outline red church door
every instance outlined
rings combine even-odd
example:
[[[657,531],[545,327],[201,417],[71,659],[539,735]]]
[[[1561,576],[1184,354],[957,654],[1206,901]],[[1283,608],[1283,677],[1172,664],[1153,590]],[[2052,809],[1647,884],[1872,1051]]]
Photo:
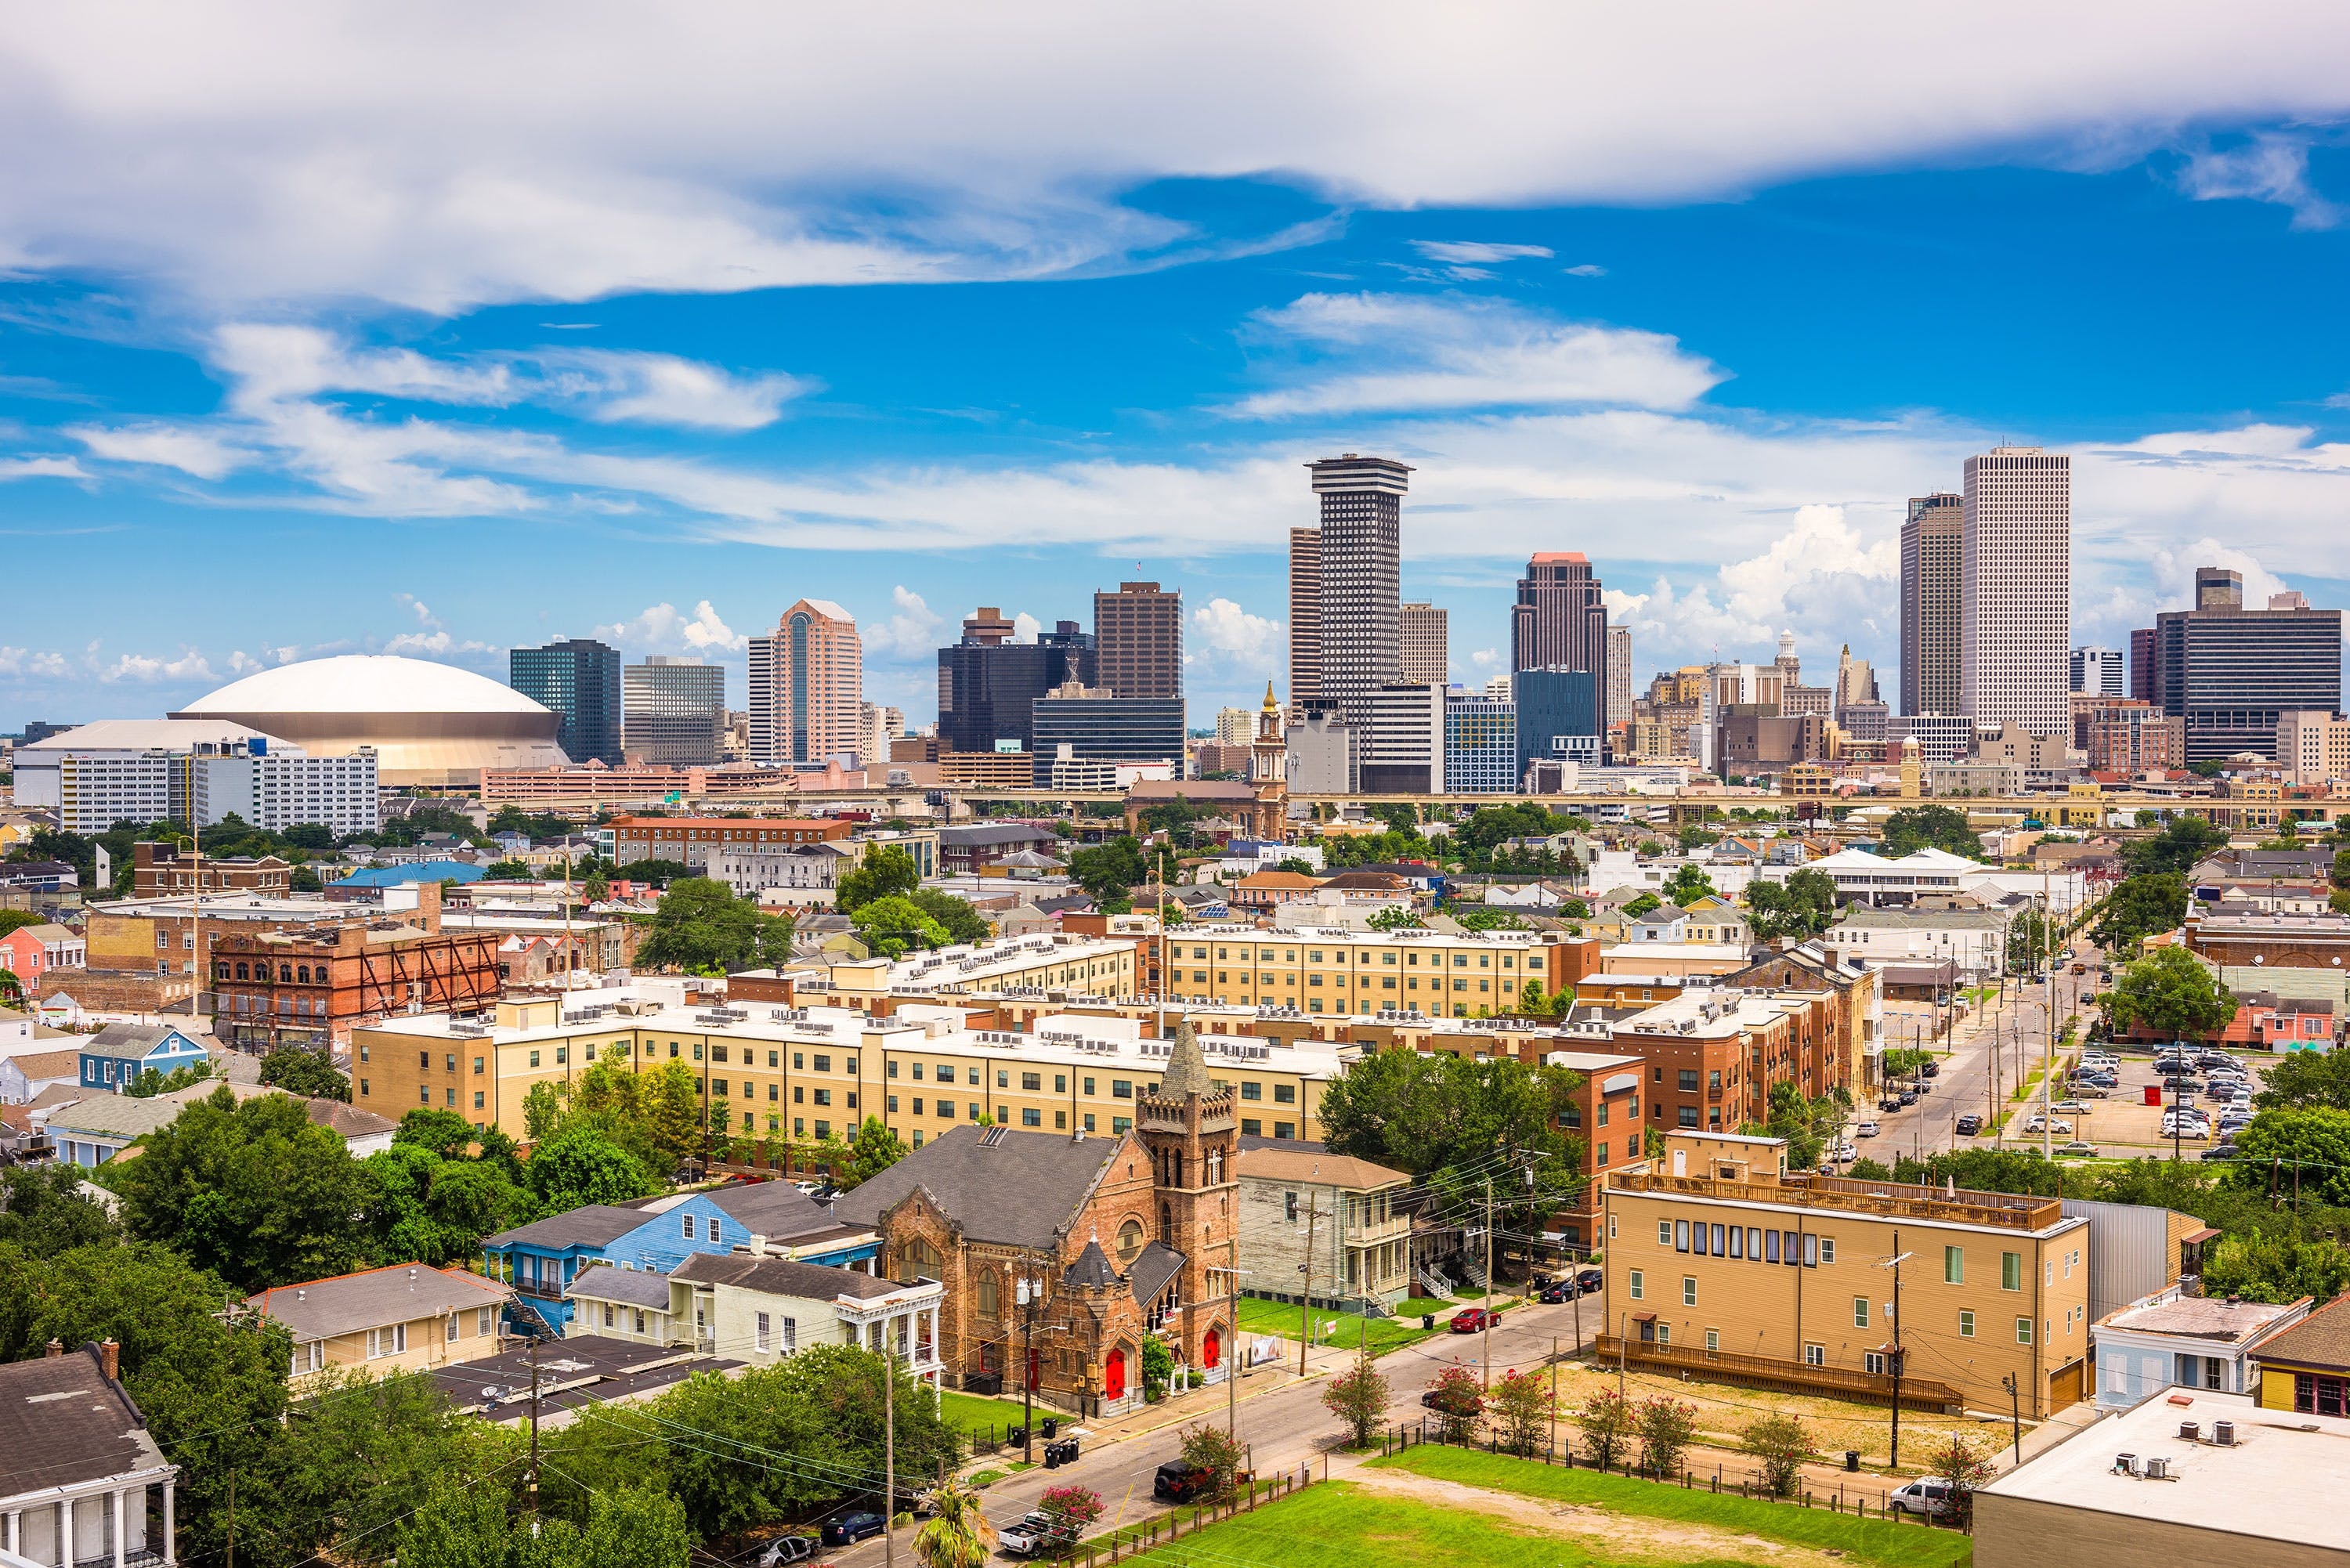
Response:
[[[1104,1398],[1113,1400],[1122,1397],[1126,1389],[1126,1356],[1123,1348],[1111,1350],[1105,1366],[1104,1376]]]
[[[1032,1348],[1027,1353],[1026,1363],[1027,1388],[1032,1392],[1040,1386],[1039,1370],[1040,1366],[1040,1353]]]
[[[1208,1370],[1215,1370],[1221,1364],[1221,1334],[1219,1329],[1211,1328],[1202,1339],[1201,1356],[1203,1367]]]

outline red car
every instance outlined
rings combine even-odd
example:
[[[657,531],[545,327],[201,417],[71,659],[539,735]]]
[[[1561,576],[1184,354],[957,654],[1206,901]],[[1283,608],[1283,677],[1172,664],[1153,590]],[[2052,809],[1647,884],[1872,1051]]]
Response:
[[[1459,1334],[1477,1333],[1498,1322],[1499,1314],[1481,1307],[1471,1307],[1456,1314],[1450,1321],[1451,1331]]]

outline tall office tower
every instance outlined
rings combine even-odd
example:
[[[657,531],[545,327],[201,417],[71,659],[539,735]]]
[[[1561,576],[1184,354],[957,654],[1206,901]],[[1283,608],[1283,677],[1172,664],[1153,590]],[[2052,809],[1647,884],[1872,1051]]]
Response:
[[[889,760],[891,741],[903,737],[906,732],[902,711],[895,707],[868,701],[860,703],[860,758],[868,768],[886,765]]]
[[[1901,713],[1960,713],[1963,633],[1963,497],[1948,492],[1910,499],[1900,538]]]
[[[1606,677],[1606,721],[1610,726],[1628,722],[1633,715],[1633,652],[1631,633],[1628,628],[1612,626],[1607,631]]]
[[[1607,652],[1607,621],[1601,584],[1582,552],[1535,553],[1519,584],[1511,619],[1513,670],[1561,669],[1592,671],[1604,677]]]
[[[992,606],[963,620],[962,641],[938,650],[939,738],[956,752],[1034,751],[1034,702],[1070,680],[1090,688],[1099,684],[1096,640],[1074,620],[1062,620],[1032,642],[1014,641],[1014,625]]]
[[[1518,670],[1513,677],[1513,701],[1516,742],[1516,777],[1522,788],[1530,767],[1537,761],[1566,761],[1596,766],[1603,756],[1604,718],[1598,676],[1593,671],[1556,669]]]
[[[621,660],[619,651],[596,639],[559,638],[543,648],[516,648],[510,651],[510,686],[562,716],[557,742],[574,763],[598,760],[615,766],[625,761],[622,744],[623,711]]]
[[[751,639],[749,653],[749,757],[756,764],[773,766],[859,758],[863,750],[861,640],[854,618],[844,607],[828,600],[802,598],[783,614],[772,637]]]
[[[2167,715],[2183,720],[2185,760],[2189,765],[2246,752],[2273,757],[2280,718],[2289,711],[2312,710],[2341,711],[2343,612],[2311,608],[2298,592],[2274,595],[2263,609],[2245,608],[2239,574],[2205,567],[2196,573],[2196,609],[2158,613],[2155,629],[2154,701]]]
[[[2071,734],[2068,668],[2070,643],[2070,456],[2046,453],[2038,447],[2006,446],[1967,459],[1964,470],[1964,636],[1962,645],[1962,709],[1980,726],[2012,723],[2036,738]]]
[[[1447,690],[1444,711],[1443,780],[1445,793],[1514,793],[1521,785],[1516,753],[1515,709],[1507,677],[1497,678],[1500,691],[1453,687]]]
[[[1426,602],[1408,602],[1399,605],[1400,637],[1400,679],[1407,682],[1445,685],[1449,677],[1449,612]]]
[[[1397,461],[1348,454],[1309,463],[1312,488],[1319,498],[1318,701],[1323,708],[1343,713],[1357,730],[1368,730],[1372,692],[1399,677],[1401,652],[1399,595],[1400,502],[1408,489],[1409,467]]]
[[[1321,712],[1321,535],[1318,527],[1296,527],[1290,529],[1289,625],[1290,701],[1299,712]]]
[[[1247,709],[1226,706],[1219,709],[1214,728],[1214,741],[1216,744],[1225,746],[1248,746],[1253,740],[1257,715]]]
[[[1440,683],[1397,681],[1385,684],[1371,694],[1372,727],[1357,767],[1357,787],[1368,793],[1420,794],[1442,792],[1446,769],[1446,688]]]
[[[650,763],[675,766],[712,766],[719,761],[719,741],[724,715],[725,675],[724,668],[691,658],[650,655],[644,663],[626,665],[623,670],[624,745],[627,753]]]
[[[2098,645],[2089,645],[2073,649],[2070,656],[2070,691],[2116,697],[2126,696],[2126,680],[2123,655],[2119,650]]]
[[[2158,647],[2156,628],[2133,628],[2129,634],[2129,657],[2127,697],[2150,703],[2154,701]]]
[[[1181,603],[1180,592],[1164,592],[1156,582],[1122,582],[1116,593],[1097,591],[1094,597],[1094,631],[1100,682],[1120,698],[1149,699],[1180,698],[1183,695]]]

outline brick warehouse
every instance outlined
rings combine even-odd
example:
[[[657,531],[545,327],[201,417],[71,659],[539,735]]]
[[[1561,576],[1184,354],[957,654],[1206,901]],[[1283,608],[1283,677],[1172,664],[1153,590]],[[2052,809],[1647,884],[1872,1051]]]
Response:
[[[873,1226],[884,1235],[887,1272],[939,1279],[946,1286],[941,1320],[941,1360],[962,1386],[988,1386],[1001,1376],[1017,1388],[1023,1355],[1037,1397],[1091,1417],[1117,1413],[1141,1403],[1141,1345],[1153,1335],[1166,1340],[1179,1366],[1200,1370],[1212,1383],[1228,1375],[1233,1337],[1221,1271],[1236,1265],[1235,1096],[1213,1083],[1189,1023],[1179,1027],[1159,1089],[1139,1099],[1137,1128],[1109,1140],[963,1127],[941,1137],[837,1200],[843,1220]],[[1042,1286],[1032,1330],[1024,1321],[1017,1285],[1024,1278]]]

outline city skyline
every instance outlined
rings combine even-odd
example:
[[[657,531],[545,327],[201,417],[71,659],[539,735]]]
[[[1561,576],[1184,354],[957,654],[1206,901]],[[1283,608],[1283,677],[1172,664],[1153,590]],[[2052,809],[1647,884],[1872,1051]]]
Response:
[[[1573,109],[1491,50],[1474,67],[1310,51],[1241,94],[1212,153],[1149,117],[1113,152],[1034,119],[1099,73],[1076,51],[951,86],[1003,179],[983,182],[922,115],[811,138],[782,124],[810,104],[735,74],[773,41],[761,28],[697,63],[588,27],[577,46],[664,99],[713,107],[681,136],[736,129],[690,179],[597,133],[598,99],[556,88],[519,117],[453,86],[441,98],[354,88],[348,137],[266,62],[299,58],[308,80],[364,80],[418,44],[320,28],[288,56],[225,25],[192,49],[218,66],[193,81],[159,33],[86,55],[68,17],[1,46],[33,81],[18,190],[50,194],[0,205],[0,504],[12,571],[68,590],[15,602],[0,639],[0,722],[150,714],[287,656],[405,652],[495,674],[508,649],[566,635],[723,662],[741,692],[746,638],[804,596],[837,600],[866,628],[869,695],[924,713],[933,649],[981,602],[1050,625],[1126,579],[1182,590],[1186,693],[1196,711],[1251,701],[1286,668],[1285,555],[1299,463],[1353,449],[1411,463],[1399,592],[1450,610],[1451,678],[1475,686],[1505,670],[1512,582],[1534,552],[1586,552],[1648,672],[1711,656],[1762,658],[1778,628],[1898,670],[1898,528],[1907,497],[1955,487],[1963,458],[2011,441],[2074,456],[2073,638],[2119,648],[2214,561],[2326,605],[2350,597],[2344,306],[2330,285],[2350,251],[2329,116],[2350,109],[2305,16],[2147,30],[2041,22],[2043,72],[2005,98],[1918,124],[1915,99],[1996,67],[1999,30],[1908,16],[1921,76],[1855,94],[1832,24],[1727,16],[1739,65],[1687,60],[1665,92],[1626,101],[1604,79]],[[82,79],[92,57],[169,72],[185,92],[140,119]],[[1357,124],[1362,70],[1411,73],[1402,140]],[[296,148],[365,147],[343,176],[353,212],[316,207]],[[124,139],[168,140],[204,172],[185,193],[147,189]],[[1836,84],[1800,137],[1753,100],[1760,82]],[[855,85],[896,56],[847,20],[827,69]],[[1644,48],[1645,23],[1621,18],[1591,59]],[[844,175],[837,150],[865,134],[882,154]]]

